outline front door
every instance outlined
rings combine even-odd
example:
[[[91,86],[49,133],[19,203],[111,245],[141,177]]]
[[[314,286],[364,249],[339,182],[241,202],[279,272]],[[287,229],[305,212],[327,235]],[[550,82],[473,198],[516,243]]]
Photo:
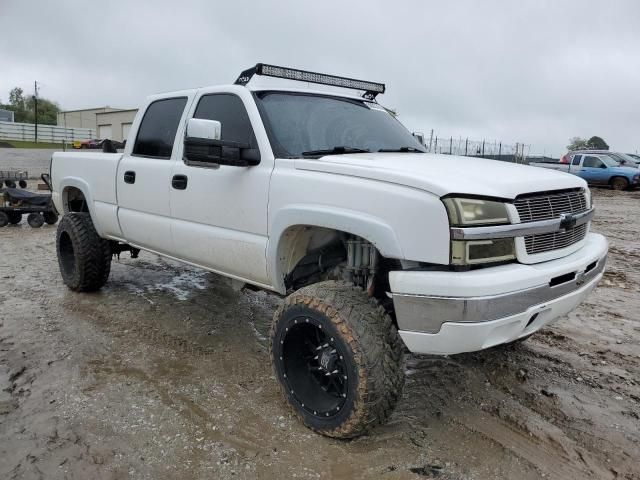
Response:
[[[583,155],[583,162],[580,176],[590,184],[594,185],[603,184],[607,184],[608,180],[608,174],[606,165],[599,157],[592,155]]]
[[[136,246],[161,253],[170,254],[173,246],[171,234],[170,201],[169,197],[171,186],[172,172],[176,159],[174,145],[177,131],[188,101],[188,97],[163,98],[152,101],[148,106],[139,126],[135,141],[131,147],[128,145],[118,167],[117,178],[118,218],[122,232],[127,241]]]
[[[219,165],[206,166],[189,164],[188,160],[181,159],[176,162],[173,174],[184,181],[178,188],[172,188],[170,195],[174,249],[179,258],[227,275],[265,285],[269,284],[266,265],[267,217],[269,182],[274,163],[257,109],[249,91],[244,88],[236,94],[218,93],[214,89],[199,93],[189,117],[221,121],[221,139],[248,144],[255,148],[262,147],[260,163],[256,166],[242,167]]]

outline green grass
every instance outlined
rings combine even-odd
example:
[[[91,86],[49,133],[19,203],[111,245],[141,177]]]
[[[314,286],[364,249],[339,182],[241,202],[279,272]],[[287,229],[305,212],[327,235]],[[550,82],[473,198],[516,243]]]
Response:
[[[7,144],[14,148],[31,148],[54,149],[62,149],[62,143],[54,143],[42,142],[26,141],[4,140],[0,140],[0,147],[6,146]],[[68,147],[71,148],[70,144]]]

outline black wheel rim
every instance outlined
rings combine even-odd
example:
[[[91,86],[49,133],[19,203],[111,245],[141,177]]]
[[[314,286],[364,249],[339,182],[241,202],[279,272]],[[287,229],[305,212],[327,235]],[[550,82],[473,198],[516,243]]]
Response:
[[[331,334],[324,329],[320,323],[311,318],[302,316],[290,320],[283,329],[280,338],[281,347],[279,360],[282,367],[283,382],[294,402],[309,414],[319,418],[327,418],[338,414],[346,403],[348,394],[348,373],[345,353],[342,347]]]

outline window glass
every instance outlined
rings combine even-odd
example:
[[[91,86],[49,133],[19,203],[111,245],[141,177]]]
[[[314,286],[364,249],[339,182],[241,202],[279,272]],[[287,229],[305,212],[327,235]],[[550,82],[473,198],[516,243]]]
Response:
[[[584,160],[583,165],[584,167],[599,168],[603,165],[602,161],[597,157],[593,156],[584,156]]]
[[[235,95],[229,94],[214,94],[201,97],[193,117],[195,118],[220,121],[221,125],[221,140],[237,142],[251,145],[254,149],[257,147],[255,139],[248,114],[241,99]]]
[[[268,127],[273,148],[278,156],[295,157],[302,156],[305,152],[343,147],[356,148],[376,152],[380,150],[397,150],[403,148],[426,151],[409,131],[386,110],[376,103],[338,97],[308,94],[291,94],[279,92],[263,92],[257,96],[263,112],[263,118]]]
[[[581,155],[575,155],[572,160],[572,165],[579,165],[580,163]]]
[[[161,158],[170,158],[178,126],[187,101],[185,97],[158,100],[150,104],[145,113],[139,128],[132,154],[137,155]]]

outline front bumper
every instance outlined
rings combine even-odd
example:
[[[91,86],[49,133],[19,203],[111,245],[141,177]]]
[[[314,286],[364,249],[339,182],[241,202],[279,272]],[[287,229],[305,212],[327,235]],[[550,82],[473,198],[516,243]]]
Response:
[[[400,334],[408,348],[414,353],[451,354],[479,350],[518,339],[532,333],[561,316],[567,314],[582,302],[602,277],[606,263],[607,241],[602,235],[590,233],[586,238],[583,248],[561,259],[530,265],[516,263],[466,272],[436,271],[398,271],[390,273],[390,282]]]

